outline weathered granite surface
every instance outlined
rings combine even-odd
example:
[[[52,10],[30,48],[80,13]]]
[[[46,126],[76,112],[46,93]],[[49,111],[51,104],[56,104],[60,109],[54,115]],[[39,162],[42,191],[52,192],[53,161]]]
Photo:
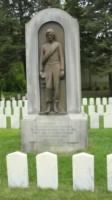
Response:
[[[68,115],[59,115],[61,116],[51,115],[46,116],[42,115],[30,115],[26,118],[24,120],[22,123],[22,150],[26,152],[34,151],[35,152],[49,151],[56,152],[71,152],[75,150],[82,149],[84,149],[87,144],[87,134],[86,136],[87,130],[87,119],[85,115],[79,114],[70,114]]]
[[[40,152],[44,151],[63,152],[71,152],[80,149],[84,149],[87,145],[87,117],[81,113],[81,96],[80,59],[79,28],[78,21],[65,12],[59,9],[52,8],[48,8],[37,13],[26,25],[26,58],[27,80],[28,106],[28,116],[23,119],[22,124],[22,149],[27,152]],[[57,23],[63,28],[64,32],[65,42],[64,46],[66,71],[66,115],[40,115],[40,93],[39,70],[39,32],[42,26],[47,23],[52,23]]]

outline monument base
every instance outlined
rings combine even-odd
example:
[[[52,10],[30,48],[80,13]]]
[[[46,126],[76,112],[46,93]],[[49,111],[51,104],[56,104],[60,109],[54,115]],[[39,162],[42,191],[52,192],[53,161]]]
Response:
[[[81,150],[87,147],[87,119],[86,115],[81,113],[82,114],[77,114],[57,115],[29,115],[25,117],[22,121],[22,150],[26,152],[41,152],[45,151],[56,152],[72,152],[77,150]]]

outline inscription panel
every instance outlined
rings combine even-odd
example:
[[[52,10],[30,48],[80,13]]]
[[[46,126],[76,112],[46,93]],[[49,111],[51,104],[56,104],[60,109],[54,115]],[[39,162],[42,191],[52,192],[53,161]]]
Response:
[[[87,118],[83,115],[55,115],[29,115],[24,119],[24,123],[22,123],[22,132],[24,132],[24,137],[22,137],[23,146],[22,147],[23,151],[30,152],[41,152],[45,151],[58,152],[72,152],[76,150],[83,149],[84,149],[86,144],[87,144],[87,140],[85,140],[85,136],[87,128]]]
[[[39,116],[33,121],[31,130],[30,141],[31,142],[43,143],[50,144],[52,143],[56,145],[61,144],[63,141],[63,144],[67,144],[69,143],[73,144],[78,143],[79,139],[79,137],[77,133],[77,124],[72,121],[71,119],[66,116],[47,116]]]

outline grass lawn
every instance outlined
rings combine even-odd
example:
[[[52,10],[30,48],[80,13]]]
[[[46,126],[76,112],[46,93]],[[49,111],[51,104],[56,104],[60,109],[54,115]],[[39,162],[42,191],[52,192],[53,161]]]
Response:
[[[106,184],[106,155],[110,153],[112,153],[112,129],[101,129],[95,130],[97,129],[91,129],[89,132],[89,136],[88,147],[85,151],[95,155],[95,192],[76,192],[72,190],[72,165],[71,161],[72,155],[68,154],[70,155],[59,154],[59,190],[55,191],[51,190],[42,190],[36,187],[36,177],[35,158],[35,154],[30,154],[28,155],[29,167],[30,187],[27,189],[14,189],[8,188],[7,184],[6,163],[5,158],[7,153],[13,152],[19,150],[20,152],[20,132],[19,130],[11,129],[0,129],[0,199],[14,199],[14,200],[18,199],[22,200],[23,199],[36,199],[34,200],[39,199],[39,200],[44,199],[58,199],[64,199],[62,200],[71,199],[84,200],[91,199],[99,199],[97,200],[104,199],[112,199],[112,193],[108,192],[107,193]]]

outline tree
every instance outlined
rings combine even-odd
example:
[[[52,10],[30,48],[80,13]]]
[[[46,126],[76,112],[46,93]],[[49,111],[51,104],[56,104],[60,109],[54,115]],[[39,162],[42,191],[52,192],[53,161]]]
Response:
[[[0,7],[5,10],[8,14],[8,16],[16,19],[19,27],[19,34],[17,31],[18,37],[19,35],[19,40],[22,46],[24,46],[19,53],[19,55],[24,66],[24,72],[26,71],[25,68],[26,64],[25,63],[25,46],[22,44],[25,44],[25,23],[29,21],[35,13],[42,9],[46,8],[50,6],[52,7],[54,6],[59,8],[60,2],[59,0],[25,0],[0,0]]]
[[[89,14],[90,12],[94,14],[92,22],[89,22],[88,24],[89,29],[91,29],[91,24],[93,24],[93,28],[92,30],[94,34],[93,36],[94,38],[94,52],[91,53],[93,54],[92,61],[93,67],[95,71],[101,75],[107,74],[109,75],[110,85],[109,83],[110,89],[110,94],[112,94],[112,80],[111,76],[112,68],[111,56],[112,46],[112,39],[111,41],[112,35],[112,30],[111,32],[112,24],[112,15],[111,17],[112,2],[110,1],[99,0],[91,3],[91,6],[89,6]],[[107,64],[108,62],[108,66]]]
[[[110,78],[110,72],[108,72],[112,69],[111,54],[110,56],[112,49],[112,39],[111,41],[112,35],[112,14],[111,16],[112,8],[112,4],[111,0],[75,0],[77,1],[71,0],[66,0],[66,10],[73,16],[78,18],[79,20],[80,25],[81,45],[81,64],[83,69],[88,68],[91,74],[92,73],[97,73],[101,74],[108,73]],[[111,80],[110,85],[112,87],[112,82]],[[112,93],[112,88],[111,89],[110,87],[111,91]],[[108,62],[108,67],[107,65]]]
[[[21,44],[20,39],[20,34],[18,21],[13,17],[13,19],[6,10],[2,8],[0,8],[0,28],[1,32],[0,37],[0,56],[1,54],[0,61],[0,88],[1,90],[5,90],[7,86],[7,75],[10,70],[10,67],[12,63],[17,62],[20,60],[20,52],[24,49],[24,45]]]
[[[12,79],[12,74],[15,75],[11,72],[14,71],[18,73],[19,73],[19,66],[21,66],[17,64],[21,62],[24,67],[24,73],[25,71],[25,23],[29,21],[35,13],[42,9],[47,7],[50,6],[54,6],[58,7],[60,4],[59,5],[59,0],[49,1],[51,0],[44,0],[46,1],[40,0],[0,0],[0,30],[2,30],[1,34],[0,35],[0,53],[1,57],[0,60],[0,89],[3,90],[10,90],[14,89],[14,84],[9,84],[9,79],[14,80],[14,75]],[[14,66],[18,68],[17,69],[16,71],[14,70]],[[18,78],[15,78],[15,84],[17,79]]]
[[[60,7],[60,0],[38,0],[38,10],[39,10],[49,7]]]

